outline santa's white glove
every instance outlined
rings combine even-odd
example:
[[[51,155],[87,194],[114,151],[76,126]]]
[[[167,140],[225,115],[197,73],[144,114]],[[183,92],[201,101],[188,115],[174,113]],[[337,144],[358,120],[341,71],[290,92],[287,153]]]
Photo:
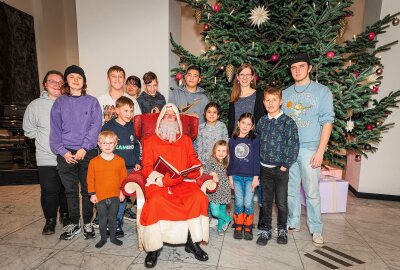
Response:
[[[156,171],[153,171],[149,176],[146,181],[146,185],[144,186],[151,186],[149,185],[154,184],[158,186],[163,187],[163,184],[162,179],[164,176],[164,175]]]

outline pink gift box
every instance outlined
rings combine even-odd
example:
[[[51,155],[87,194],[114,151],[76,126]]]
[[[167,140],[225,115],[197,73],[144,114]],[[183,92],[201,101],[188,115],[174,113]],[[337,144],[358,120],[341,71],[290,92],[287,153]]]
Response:
[[[343,177],[343,170],[337,167],[330,166],[326,166],[326,168],[322,168],[321,170],[321,174],[322,176],[327,175],[333,176],[337,178],[342,179]]]
[[[347,201],[348,189],[348,182],[338,178],[332,176],[326,175],[321,175],[320,182],[319,182],[321,202],[321,213],[331,213],[346,212]],[[303,187],[301,187],[300,198],[302,206],[306,206],[306,198]]]

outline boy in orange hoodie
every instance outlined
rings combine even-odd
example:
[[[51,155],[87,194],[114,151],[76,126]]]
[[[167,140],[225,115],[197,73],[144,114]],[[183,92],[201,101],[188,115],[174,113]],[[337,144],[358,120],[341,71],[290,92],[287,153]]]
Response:
[[[97,211],[99,215],[99,229],[101,237],[100,241],[94,246],[97,248],[101,248],[107,241],[107,223],[110,230],[110,241],[114,244],[119,246],[123,244],[123,242],[115,237],[116,225],[116,217],[118,210],[119,202],[124,200],[125,198],[120,189],[122,181],[127,175],[124,159],[114,154],[113,152],[117,144],[118,138],[116,134],[112,131],[104,131],[99,134],[98,140],[98,144],[101,151],[100,155],[92,159],[89,164],[87,176],[88,192],[91,202],[97,205]]]

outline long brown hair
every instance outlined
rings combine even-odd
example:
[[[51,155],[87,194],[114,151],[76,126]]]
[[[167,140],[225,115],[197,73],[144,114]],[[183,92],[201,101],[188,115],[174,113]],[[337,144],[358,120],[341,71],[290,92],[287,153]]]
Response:
[[[243,69],[248,68],[251,70],[252,76],[255,76],[255,71],[252,65],[248,63],[243,63],[237,70],[236,75],[234,79],[234,83],[230,98],[229,102],[235,103],[239,98],[239,97],[241,94],[241,87],[239,82],[236,76],[238,76]],[[250,84],[251,87],[255,89],[256,85],[256,81],[254,77]]]
[[[229,167],[228,166],[229,158],[229,148],[228,143],[224,140],[218,140],[214,145],[212,151],[212,155],[211,155],[217,162],[217,163],[221,165],[225,168]],[[220,162],[217,158],[215,153],[218,146],[225,146],[227,150],[227,156]]]
[[[67,81],[64,84],[64,88],[63,93],[64,95],[71,96],[70,88]],[[81,96],[85,96],[86,94],[86,90],[87,86],[86,82],[84,82],[82,87],[81,90]]]

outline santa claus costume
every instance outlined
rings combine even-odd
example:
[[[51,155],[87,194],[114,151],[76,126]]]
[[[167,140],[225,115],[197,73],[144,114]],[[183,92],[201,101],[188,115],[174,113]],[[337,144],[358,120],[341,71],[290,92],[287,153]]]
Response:
[[[172,179],[168,173],[163,175],[152,169],[159,156],[161,156],[180,171],[200,163],[194,150],[192,141],[189,136],[182,134],[182,126],[176,106],[172,104],[168,104],[162,109],[156,125],[156,133],[143,141],[143,158],[142,163],[143,167],[142,172],[147,181],[145,189],[145,202],[140,219],[144,249],[148,252],[152,252],[162,248],[163,242],[173,244],[183,244],[189,242],[195,242],[208,241],[209,235],[208,201],[207,197],[193,180],[201,175],[199,171],[193,172],[188,175],[188,180],[181,177]],[[165,134],[169,135],[170,131],[166,131],[162,124],[169,110],[172,113],[176,124],[176,136],[165,136]],[[196,258],[200,260],[206,260],[197,257],[195,253]]]

